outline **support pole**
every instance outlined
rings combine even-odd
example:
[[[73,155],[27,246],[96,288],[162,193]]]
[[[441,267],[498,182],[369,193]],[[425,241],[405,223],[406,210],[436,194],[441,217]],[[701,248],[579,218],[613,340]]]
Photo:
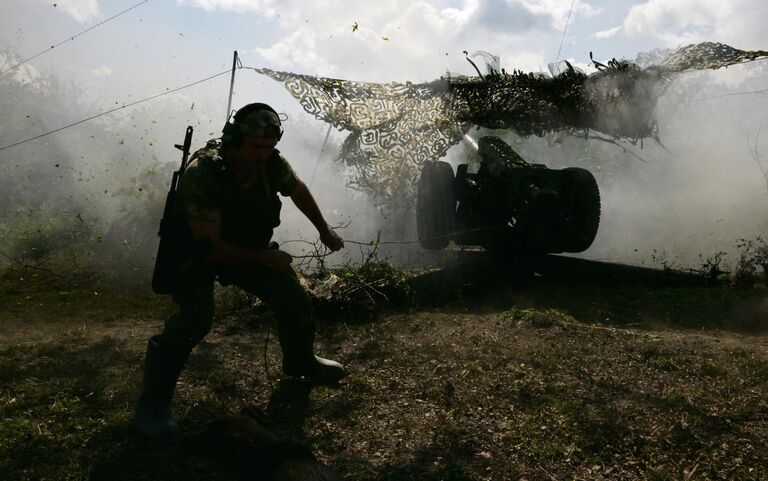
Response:
[[[316,161],[315,167],[308,185],[311,187],[318,170],[321,161],[323,157],[329,136],[331,129],[333,124],[329,123],[327,132],[326,132],[322,147],[320,152]]]

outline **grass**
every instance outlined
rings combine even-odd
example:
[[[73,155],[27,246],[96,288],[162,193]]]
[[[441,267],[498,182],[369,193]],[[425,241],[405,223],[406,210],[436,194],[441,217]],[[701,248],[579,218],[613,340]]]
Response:
[[[768,478],[768,366],[762,293],[737,288],[678,289],[549,285],[539,280],[525,290],[504,287],[467,289],[452,301],[436,306],[411,306],[379,312],[376,322],[321,322],[317,347],[321,354],[344,361],[352,373],[341,389],[317,388],[279,376],[279,350],[272,331],[264,359],[267,315],[233,292],[218,292],[221,305],[213,332],[195,349],[178,387],[174,405],[184,435],[201,430],[212,418],[254,405],[265,410],[270,428],[277,434],[309,445],[321,460],[350,480],[629,479],[759,480]],[[167,299],[140,293],[86,290],[3,295],[0,313],[5,328],[0,343],[0,472],[9,480],[41,480],[232,479],[226,467],[185,455],[178,445],[150,444],[139,437],[131,425],[145,343],[174,309]]]
[[[765,332],[768,328],[765,315],[768,311],[768,301],[765,296],[752,289],[722,285],[708,288],[668,287],[646,288],[622,285],[611,287],[603,287],[581,284],[565,285],[550,284],[540,279],[536,288],[516,295],[516,300],[535,306],[545,305],[565,310],[583,321],[601,324],[621,326],[641,325],[647,327],[673,326],[688,329],[722,329],[756,333]]]

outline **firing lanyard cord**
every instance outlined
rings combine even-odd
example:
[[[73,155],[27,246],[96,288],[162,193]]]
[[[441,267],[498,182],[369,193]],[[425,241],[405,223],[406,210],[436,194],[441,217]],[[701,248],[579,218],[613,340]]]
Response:
[[[274,382],[269,371],[268,362],[268,347],[270,339],[270,333],[271,327],[269,321],[262,321],[262,328],[266,327],[265,328],[266,332],[263,351],[263,357],[264,369],[266,377],[268,381],[273,392],[275,390],[274,386]]]
[[[504,227],[483,227],[455,232],[450,234],[425,238],[424,239],[405,241],[389,241],[377,242],[379,241],[364,242],[352,240],[345,240],[344,243],[374,247],[379,245],[394,244],[413,244],[428,240],[433,240],[442,239],[460,234],[482,231],[502,229]],[[263,357],[264,369],[267,379],[271,386],[274,393],[275,387],[268,368],[268,346],[270,335],[270,327],[267,322],[265,340],[263,351]],[[319,253],[310,255],[296,256],[291,256],[295,259],[320,258],[325,258],[334,252],[327,252],[322,254]],[[304,243],[314,245],[314,243],[304,240],[299,239],[295,240],[284,241],[283,244],[292,243]]]
[[[438,236],[423,238],[415,240],[397,241],[374,241],[364,242],[353,240],[344,240],[345,243],[371,247],[375,247],[381,245],[395,245],[416,244],[425,241],[443,239],[452,237],[461,234],[484,231],[492,231],[507,228],[504,226],[496,226],[494,227],[484,227],[464,230]],[[295,259],[324,258],[334,253],[332,252],[327,252],[322,254],[316,254],[292,256]],[[314,245],[316,244],[309,241],[300,240],[292,240],[284,241],[283,244],[294,243],[304,243]]]

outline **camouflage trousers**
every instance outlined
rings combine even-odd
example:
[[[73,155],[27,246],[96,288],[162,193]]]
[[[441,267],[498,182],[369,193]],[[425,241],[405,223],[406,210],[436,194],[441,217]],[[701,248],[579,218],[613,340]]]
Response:
[[[200,260],[194,260],[183,265],[172,298],[180,309],[168,319],[158,342],[162,350],[187,355],[208,333],[212,327],[214,310],[213,285],[217,274],[210,265]],[[219,282],[224,285],[233,284],[258,297],[272,308],[280,332],[291,332],[301,336],[314,336],[311,299],[308,293],[300,283],[291,269],[279,272],[265,268],[236,268],[219,272]]]

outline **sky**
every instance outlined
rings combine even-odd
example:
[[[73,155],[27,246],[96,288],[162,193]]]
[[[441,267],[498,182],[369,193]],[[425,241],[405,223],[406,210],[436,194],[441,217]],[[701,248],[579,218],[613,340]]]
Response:
[[[768,49],[768,3],[764,0],[381,0],[375,2],[331,0],[150,0],[128,12],[36,58],[12,75],[33,75],[45,71],[77,83],[84,100],[95,112],[157,94],[229,69],[236,49],[243,65],[369,82],[425,82],[449,73],[475,74],[462,52],[486,51],[499,56],[502,68],[546,72],[547,64],[561,58],[588,69],[590,51],[596,60],[636,57],[637,53],[703,41],[718,41],[742,49]],[[140,0],[3,0],[0,4],[0,50],[26,58],[52,46],[136,4]],[[326,127],[308,116],[282,86],[249,70],[240,70],[235,81],[233,108],[255,101],[265,101],[287,115],[286,134],[281,145],[291,158],[303,157],[295,166],[305,179],[315,172],[315,162]],[[218,134],[227,116],[228,74],[144,105],[154,120],[170,105],[187,105],[210,123],[210,136]],[[177,159],[172,144],[180,141],[185,125],[170,119],[157,136],[163,138],[154,155],[161,159]],[[739,70],[714,73],[717,82],[740,82]],[[342,189],[327,178],[322,187],[331,191]],[[54,134],[66,141],[70,130]],[[316,192],[323,206],[327,193]],[[0,57],[0,70],[7,67]],[[334,133],[337,142],[344,137]]]

